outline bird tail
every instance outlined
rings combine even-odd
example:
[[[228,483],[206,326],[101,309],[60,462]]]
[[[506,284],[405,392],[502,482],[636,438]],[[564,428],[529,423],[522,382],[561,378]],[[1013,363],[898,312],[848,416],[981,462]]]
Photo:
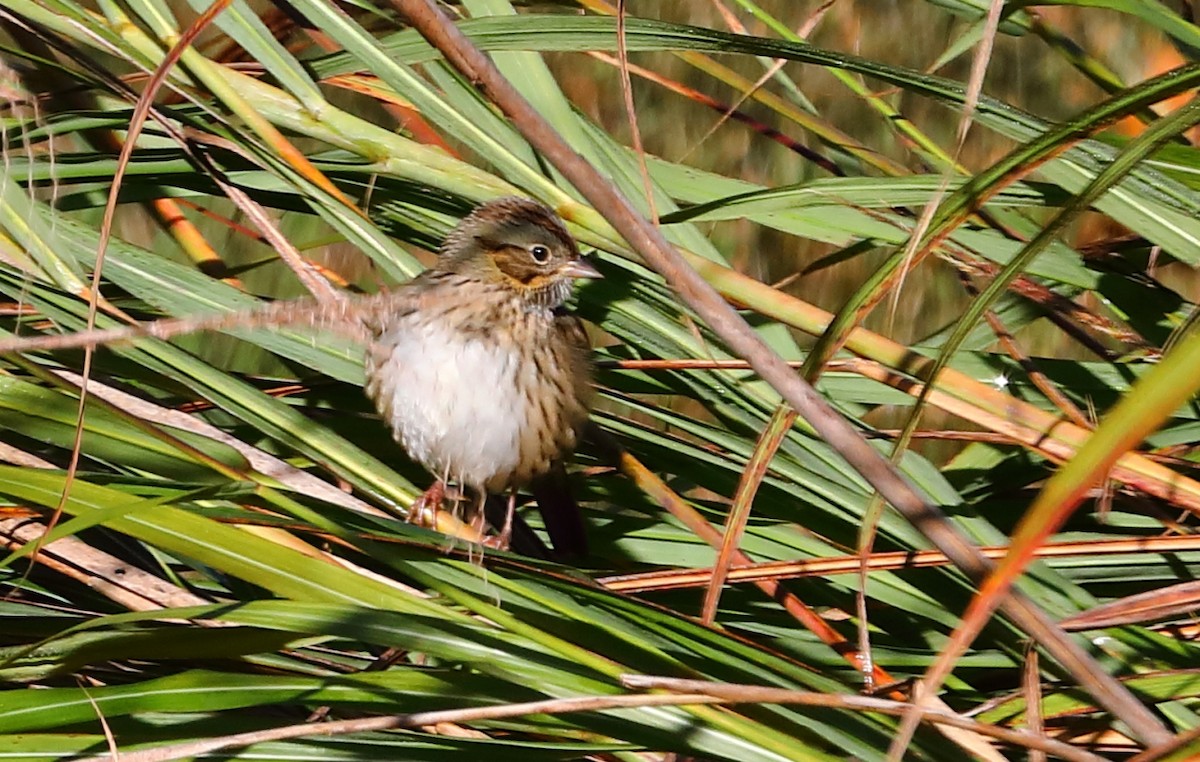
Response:
[[[565,467],[562,462],[557,462],[549,472],[535,481],[530,488],[537,502],[538,508],[558,559],[576,559],[586,557],[589,551],[585,524],[581,510],[571,491]]]

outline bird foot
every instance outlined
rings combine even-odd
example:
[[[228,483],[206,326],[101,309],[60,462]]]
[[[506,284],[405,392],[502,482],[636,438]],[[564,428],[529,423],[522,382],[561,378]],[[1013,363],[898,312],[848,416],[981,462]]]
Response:
[[[510,549],[517,498],[517,492],[514,488],[509,494],[504,524],[497,535],[485,538],[483,542],[484,546],[506,551]]]
[[[501,530],[500,534],[484,536],[480,543],[483,547],[503,551],[509,551],[511,540],[511,530],[507,533]]]
[[[407,516],[408,522],[427,528],[437,528],[437,516],[446,495],[446,486],[443,481],[437,480],[410,506]]]

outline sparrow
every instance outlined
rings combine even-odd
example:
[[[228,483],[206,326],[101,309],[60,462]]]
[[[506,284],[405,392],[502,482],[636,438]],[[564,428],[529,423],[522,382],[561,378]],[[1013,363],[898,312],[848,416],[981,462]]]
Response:
[[[364,320],[368,334],[365,368],[366,392],[405,452],[434,476],[435,482],[410,510],[410,516],[440,506],[448,483],[454,483],[474,497],[480,509],[489,494],[508,494],[508,511],[496,544],[508,547],[518,490],[534,483],[562,482],[564,459],[572,452],[587,421],[592,386],[591,349],[581,321],[564,308],[576,279],[603,277],[583,256],[558,216],[548,206],[528,198],[506,197],[483,204],[462,220],[444,240],[435,265],[396,290],[404,292]],[[566,539],[551,537],[560,553],[585,554],[581,519],[555,516],[545,523],[570,526]]]

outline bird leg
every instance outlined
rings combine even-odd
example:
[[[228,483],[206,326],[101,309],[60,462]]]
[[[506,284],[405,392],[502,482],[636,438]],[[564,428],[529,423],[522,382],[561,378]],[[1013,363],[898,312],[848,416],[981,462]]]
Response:
[[[497,534],[484,540],[483,544],[487,547],[503,550],[509,550],[511,542],[515,517],[515,512],[518,490],[514,487],[508,495],[504,522]],[[481,517],[483,514],[484,505],[481,501]],[[486,501],[486,494],[483,499]]]
[[[503,550],[508,550],[511,542],[513,525],[517,498],[518,494],[517,489],[513,486],[508,497],[505,521],[497,541],[498,547]]]
[[[441,507],[446,494],[446,482],[438,478],[410,507],[407,516],[408,522],[428,528],[437,528],[437,514]]]

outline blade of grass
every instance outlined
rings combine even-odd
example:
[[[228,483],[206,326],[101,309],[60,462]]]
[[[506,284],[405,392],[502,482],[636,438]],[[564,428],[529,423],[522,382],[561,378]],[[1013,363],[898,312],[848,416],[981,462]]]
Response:
[[[747,464],[729,512],[717,559],[714,564],[712,577],[706,590],[701,613],[701,621],[711,625],[715,619],[721,591],[743,534],[757,490],[784,437],[796,420],[796,413],[785,406],[779,406],[760,436],[751,459]]]

